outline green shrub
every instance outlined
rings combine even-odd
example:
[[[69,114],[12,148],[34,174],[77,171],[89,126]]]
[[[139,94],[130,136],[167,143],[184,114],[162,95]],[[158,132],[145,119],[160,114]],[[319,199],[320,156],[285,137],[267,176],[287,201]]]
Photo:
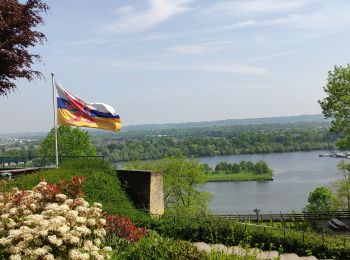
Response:
[[[175,240],[162,237],[154,232],[149,236],[143,238],[137,242],[129,244],[126,248],[123,249],[117,248],[114,252],[112,259],[128,259],[132,260],[137,259],[203,259],[209,259],[205,254],[198,251],[197,248],[190,244],[189,242],[181,240]]]

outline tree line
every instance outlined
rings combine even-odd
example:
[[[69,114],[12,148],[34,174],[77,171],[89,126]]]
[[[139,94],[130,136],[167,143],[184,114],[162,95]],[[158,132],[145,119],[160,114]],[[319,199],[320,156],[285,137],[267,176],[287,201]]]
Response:
[[[330,133],[327,127],[288,129],[288,125],[284,125],[286,129],[271,130],[274,128],[270,125],[264,126],[252,126],[252,130],[249,132],[245,126],[219,127],[212,128],[208,127],[196,129],[181,129],[162,130],[162,135],[146,132],[137,134],[133,133],[125,134],[113,139],[108,135],[91,135],[85,131],[82,131],[77,128],[59,127],[59,134],[58,143],[60,155],[64,156],[77,155],[101,155],[112,162],[117,162],[139,160],[151,160],[163,158],[169,156],[184,155],[188,157],[240,154],[281,152],[302,151],[325,149],[334,149],[335,145],[336,135]],[[25,157],[38,155],[49,156],[54,156],[54,140],[53,131],[51,131],[40,146],[33,145],[26,147],[10,149],[0,152],[0,156],[12,156]]]
[[[217,128],[210,136],[206,133],[211,129],[198,129],[204,134],[190,135],[184,135],[182,130],[176,130],[180,134],[166,135],[146,135],[135,138],[121,138],[116,142],[110,142],[106,139],[99,140],[98,142],[94,141],[97,153],[106,157],[112,162],[116,162],[138,160],[146,160],[159,159],[168,156],[184,155],[190,157],[259,153],[287,152],[298,151],[305,151],[327,149],[336,149],[335,145],[336,135],[329,132],[328,128],[275,130],[257,131],[247,131],[239,132],[233,129],[230,132],[227,126],[221,129]]]

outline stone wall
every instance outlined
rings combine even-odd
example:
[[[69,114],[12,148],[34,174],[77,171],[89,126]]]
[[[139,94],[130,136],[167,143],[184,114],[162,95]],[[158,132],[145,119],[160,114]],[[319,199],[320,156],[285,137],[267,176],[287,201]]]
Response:
[[[153,215],[164,215],[164,202],[163,179],[163,174],[148,171],[130,170],[117,170],[117,175],[131,200],[132,200],[135,206],[141,209],[147,209]]]

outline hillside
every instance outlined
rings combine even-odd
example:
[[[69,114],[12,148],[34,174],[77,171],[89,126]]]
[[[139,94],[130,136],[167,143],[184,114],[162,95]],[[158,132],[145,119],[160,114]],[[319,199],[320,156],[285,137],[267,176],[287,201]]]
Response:
[[[58,170],[54,169],[45,169],[33,174],[18,177],[13,181],[9,182],[10,187],[17,187],[21,189],[30,189],[36,185],[42,180],[44,180],[49,183],[57,183],[61,181],[70,179],[74,176],[86,176],[86,181],[83,189],[84,193],[84,197],[89,203],[100,202],[103,206],[104,210],[111,214],[121,214],[129,216],[133,216],[142,217],[144,214],[133,206],[122,188],[118,178],[116,177],[114,168],[106,162],[98,159],[90,160],[75,160],[61,166]]]
[[[191,122],[177,123],[155,124],[135,125],[131,125],[124,127],[123,131],[144,130],[149,130],[172,129],[176,128],[180,129],[184,128],[201,127],[224,126],[248,125],[255,124],[286,124],[300,122],[326,122],[322,114],[317,114],[315,115],[300,115],[296,116],[274,117],[256,118],[234,119],[219,120],[211,121]]]

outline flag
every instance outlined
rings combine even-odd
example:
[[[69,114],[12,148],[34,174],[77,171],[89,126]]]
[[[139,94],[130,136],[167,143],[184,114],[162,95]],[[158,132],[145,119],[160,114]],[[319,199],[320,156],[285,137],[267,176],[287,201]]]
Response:
[[[59,83],[55,82],[55,85],[57,93],[57,113],[58,125],[63,125],[84,127],[97,128],[115,131],[119,131],[121,128],[121,121],[119,115],[117,115],[113,107],[109,105],[102,103],[90,103],[77,96],[70,93],[63,88]]]

